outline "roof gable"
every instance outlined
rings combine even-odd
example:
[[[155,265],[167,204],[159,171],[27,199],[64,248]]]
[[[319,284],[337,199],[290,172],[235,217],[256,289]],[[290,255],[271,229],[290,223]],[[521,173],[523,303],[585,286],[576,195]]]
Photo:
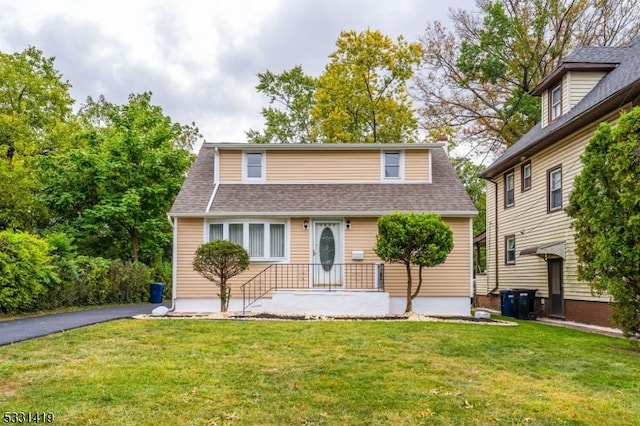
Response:
[[[598,49],[602,49],[602,58],[608,60],[615,58],[620,61],[618,65],[599,81],[589,93],[569,111],[543,128],[539,123],[508,149],[480,175],[486,178],[492,178],[517,164],[521,157],[528,157],[535,153],[540,151],[585,126],[598,121],[604,116],[640,96],[640,37],[636,37],[626,48],[582,48],[577,52],[573,52],[568,56],[573,58],[586,57],[596,58]]]

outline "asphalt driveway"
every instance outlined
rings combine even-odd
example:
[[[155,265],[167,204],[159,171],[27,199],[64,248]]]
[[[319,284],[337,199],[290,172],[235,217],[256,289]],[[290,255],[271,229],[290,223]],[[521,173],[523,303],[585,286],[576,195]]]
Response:
[[[144,314],[150,314],[154,308],[161,305],[157,304],[144,303],[88,310],[75,312],[54,314],[35,317],[16,319],[12,320],[0,321],[0,346],[35,338],[71,329],[133,316]]]

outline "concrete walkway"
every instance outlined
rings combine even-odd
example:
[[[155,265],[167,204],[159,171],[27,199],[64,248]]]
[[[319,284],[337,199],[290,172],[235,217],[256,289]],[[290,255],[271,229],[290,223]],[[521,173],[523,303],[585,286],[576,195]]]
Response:
[[[0,346],[35,338],[71,329],[133,316],[145,314],[150,314],[152,310],[161,304],[144,303],[104,308],[100,308],[83,311],[47,315],[10,320],[0,321]]]

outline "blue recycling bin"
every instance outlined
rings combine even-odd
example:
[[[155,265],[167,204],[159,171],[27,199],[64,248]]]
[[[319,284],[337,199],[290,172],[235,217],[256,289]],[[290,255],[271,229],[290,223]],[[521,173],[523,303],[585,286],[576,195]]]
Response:
[[[163,302],[164,283],[155,282],[150,284],[150,303],[154,303],[158,304]]]
[[[509,289],[505,289],[500,291],[501,313],[502,316],[514,317],[514,295],[513,290]]]

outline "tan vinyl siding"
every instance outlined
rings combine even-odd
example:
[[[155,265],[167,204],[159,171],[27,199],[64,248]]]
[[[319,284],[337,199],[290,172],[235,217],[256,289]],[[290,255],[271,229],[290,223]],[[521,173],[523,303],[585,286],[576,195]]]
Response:
[[[569,109],[570,89],[571,81],[570,74],[568,73],[563,76],[562,81],[562,85],[561,90],[562,92],[561,111],[560,117],[561,116],[567,113]]]
[[[380,181],[380,150],[366,151],[362,150],[356,151],[289,151],[275,150],[267,151],[266,164],[267,169],[266,182],[327,182],[334,181],[347,182]],[[331,173],[326,172],[331,169]]]
[[[430,172],[429,168],[430,164],[429,157],[431,152],[427,150],[407,150],[404,152],[405,164],[405,181],[416,182],[429,182]]]
[[[542,95],[542,100],[541,104],[542,112],[541,116],[542,118],[541,123],[541,127],[543,128],[547,126],[549,122],[549,95],[550,91],[546,90]]]
[[[215,297],[215,292],[211,296],[213,285],[193,270],[192,263],[195,252],[200,245],[204,242],[203,233],[204,228],[203,219],[176,218],[177,234],[177,251],[176,298],[195,297]]]
[[[192,266],[193,258],[197,249],[204,241],[204,225],[203,219],[177,218],[178,234],[177,261],[177,275],[176,298],[180,299],[193,298],[216,298],[219,292],[218,287],[194,271]],[[239,295],[237,288],[239,283],[241,284],[264,268],[264,264],[251,265],[249,269],[238,276],[232,279],[232,297],[238,297]]]
[[[243,180],[242,171],[242,151],[238,150],[219,150],[220,160],[220,182],[240,182]]]
[[[310,246],[311,224],[309,225],[309,229],[305,230],[303,226],[304,218],[292,218],[290,222],[290,263],[310,263]]]
[[[516,190],[515,199],[515,207],[503,209],[503,181],[501,176],[495,177],[498,185],[499,234],[496,242],[494,236],[495,228],[491,227],[495,217],[493,210],[493,184],[488,185],[487,200],[488,268],[488,285],[493,288],[495,284],[495,249],[497,245],[498,271],[500,289],[511,288],[534,288],[538,290],[537,296],[548,297],[547,262],[536,255],[520,256],[520,250],[556,241],[566,240],[566,256],[563,266],[565,299],[605,301],[609,299],[592,296],[588,285],[576,280],[577,262],[570,219],[563,210],[569,206],[569,197],[575,177],[583,168],[579,158],[597,126],[596,122],[532,157],[532,189],[524,193]],[[547,213],[547,170],[562,165],[562,211]],[[505,265],[504,260],[505,252],[504,237],[512,234],[516,236],[516,265]],[[606,117],[601,121],[614,121],[619,115],[618,111]],[[520,169],[519,165],[514,168],[516,175],[516,182],[520,182]]]
[[[470,263],[469,218],[444,218],[454,233],[454,248],[444,264],[423,270],[423,284],[420,296],[469,296],[470,274]],[[351,219],[351,229],[345,232],[345,260],[352,263],[351,256],[352,251],[364,251],[365,256],[363,262],[371,263],[382,262],[373,251],[377,232],[377,219],[371,218]],[[407,279],[405,267],[400,264],[385,264],[385,277],[384,288],[392,296],[405,296]],[[413,273],[414,283],[417,284],[418,274],[416,269]]]
[[[424,283],[420,295],[425,296],[468,296],[470,272],[469,218],[449,218],[445,220],[453,229],[455,247],[444,264],[424,270]],[[181,299],[190,298],[216,298],[219,290],[214,284],[203,278],[192,269],[193,257],[198,246],[204,242],[204,219],[178,218],[177,263],[177,276],[176,297]],[[371,263],[382,262],[373,251],[377,232],[377,218],[351,218],[351,229],[344,231],[344,263]],[[310,230],[304,230],[303,225],[304,218],[291,218],[289,229],[290,240],[289,253],[291,263],[305,264],[310,262]],[[393,296],[404,296],[406,291],[406,272],[402,265],[388,263],[385,267],[385,290]],[[270,262],[252,262],[248,270],[231,279],[232,297],[241,297],[240,286],[269,266]],[[352,261],[352,251],[364,251],[364,261]],[[413,274],[417,284],[418,275],[416,269]],[[347,287],[351,286],[351,282],[346,282]]]
[[[569,94],[567,111],[575,106],[580,101],[584,98],[606,74],[604,71],[583,71],[577,72],[568,72],[569,86]]]

